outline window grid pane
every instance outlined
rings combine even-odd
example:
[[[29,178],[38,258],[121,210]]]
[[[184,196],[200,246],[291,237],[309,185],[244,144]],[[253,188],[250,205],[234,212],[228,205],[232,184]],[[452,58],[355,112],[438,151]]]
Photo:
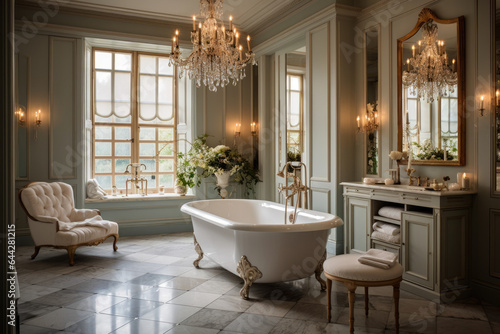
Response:
[[[133,56],[135,52],[94,50],[95,64],[94,73],[94,86],[96,92],[94,98],[95,114],[94,121],[95,127],[93,175],[108,193],[111,193],[111,188],[115,186],[124,193],[126,180],[131,175],[124,173],[127,165],[133,162],[144,163],[147,167],[140,175],[148,180],[148,194],[158,192],[160,185],[165,186],[165,192],[173,192],[176,166],[177,148],[173,138],[176,138],[174,101],[175,77],[173,68],[168,68],[168,56],[144,55],[137,52],[137,57]],[[130,101],[140,101],[137,110],[140,114],[145,113],[144,117],[138,116]],[[139,76],[141,82],[133,89],[132,78]],[[139,120],[141,127],[132,127],[133,119]],[[147,79],[146,86],[142,81],[143,77]],[[96,73],[102,73],[98,79]]]

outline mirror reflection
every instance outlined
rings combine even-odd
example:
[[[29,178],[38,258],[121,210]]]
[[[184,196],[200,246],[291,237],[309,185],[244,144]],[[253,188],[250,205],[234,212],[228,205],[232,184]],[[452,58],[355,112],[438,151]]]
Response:
[[[378,114],[379,94],[379,50],[378,46],[379,42],[379,33],[377,28],[369,29],[365,34],[365,57],[366,95],[366,107],[367,105],[366,115],[367,119],[372,114],[375,119]],[[379,175],[379,156],[378,133],[376,128],[371,131],[367,131],[365,140],[366,154],[366,159],[365,170],[367,175]],[[374,121],[377,122],[376,118]]]
[[[494,143],[493,147],[494,151],[494,178],[496,181],[495,191],[500,193],[500,2],[496,1],[495,40],[495,76],[496,104],[494,120],[495,122]]]
[[[286,54],[286,139],[287,161],[303,161],[304,145],[304,116],[305,104],[304,93],[305,81],[306,61],[305,46]]]
[[[425,8],[419,16],[419,21],[413,31],[406,36],[398,40],[398,58],[400,59],[399,80],[400,113],[399,118],[399,136],[400,150],[408,152],[412,162],[423,164],[437,164],[464,165],[463,138],[464,124],[462,124],[463,104],[463,65],[461,61],[464,47],[460,41],[460,18],[449,20],[440,20]]]
[[[16,118],[17,122],[16,131],[16,179],[23,180],[28,178],[28,121],[27,123],[28,116],[27,112],[28,108],[28,83],[29,57],[18,53],[17,60],[16,83]]]

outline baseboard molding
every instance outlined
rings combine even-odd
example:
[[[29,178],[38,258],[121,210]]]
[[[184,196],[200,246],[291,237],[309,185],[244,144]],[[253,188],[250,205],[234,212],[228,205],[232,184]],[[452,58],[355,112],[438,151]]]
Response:
[[[474,295],[482,300],[497,306],[500,306],[500,287],[491,283],[478,280],[471,280],[470,285],[472,288]]]
[[[146,221],[139,221],[119,222],[119,234],[121,237],[128,236],[136,236],[149,235],[164,234],[186,232],[192,232],[193,230],[192,224],[190,219],[164,220]],[[35,246],[30,235],[19,235],[16,231],[16,246]]]

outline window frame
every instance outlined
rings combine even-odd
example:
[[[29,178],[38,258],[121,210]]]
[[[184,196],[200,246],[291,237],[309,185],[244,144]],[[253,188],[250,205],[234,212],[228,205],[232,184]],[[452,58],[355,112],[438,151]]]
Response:
[[[167,58],[169,54],[99,47],[93,46],[91,54],[91,83],[92,87],[91,92],[91,104],[92,110],[91,114],[92,128],[92,149],[91,178],[102,175],[111,176],[111,182],[112,188],[116,186],[115,179],[116,175],[131,175],[124,173],[117,173],[115,169],[115,160],[120,159],[128,159],[129,157],[116,156],[114,143],[123,142],[130,142],[131,146],[130,159],[132,163],[136,162],[139,163],[141,159],[155,159],[155,171],[153,172],[147,170],[141,173],[142,176],[148,175],[155,175],[155,187],[148,185],[147,190],[148,194],[159,193],[160,179],[160,175],[172,175],[172,187],[163,189],[165,193],[173,193],[175,186],[175,175],[177,163],[178,143],[177,137],[178,107],[178,77],[177,68],[173,66],[172,83],[172,124],[141,124],[139,119],[140,103],[140,74],[139,55]],[[95,53],[100,51],[116,53],[131,54],[131,85],[130,89],[131,95],[130,101],[131,115],[131,123],[104,122],[96,122],[96,80]],[[111,156],[97,156],[97,159],[111,159],[111,173],[96,173],[96,152],[95,148],[96,142],[111,142]],[[170,142],[173,147],[173,153],[172,157],[164,158],[173,160],[173,168],[171,172],[160,172],[160,164],[161,156],[159,155],[160,149],[169,144]],[[140,143],[155,143],[155,156],[140,156]],[[107,126],[111,127],[111,139],[96,139],[96,126]],[[130,127],[131,137],[129,140],[123,139],[115,139],[115,128],[122,126]],[[140,140],[140,128],[155,128],[155,140]],[[159,141],[159,129],[163,128],[172,128],[172,140],[168,141]],[[169,76],[157,74],[147,74],[156,77],[156,92],[158,92],[158,78],[161,76]],[[126,188],[126,184],[123,189],[117,187],[118,193],[122,193]],[[111,86],[112,96],[114,96],[114,85]],[[113,189],[105,189],[107,193],[111,193]],[[111,70],[111,74],[115,72],[114,65]],[[132,187],[130,193],[136,193]],[[158,109],[158,98],[155,105]],[[156,58],[158,72],[158,58]],[[114,103],[113,97],[111,102]]]

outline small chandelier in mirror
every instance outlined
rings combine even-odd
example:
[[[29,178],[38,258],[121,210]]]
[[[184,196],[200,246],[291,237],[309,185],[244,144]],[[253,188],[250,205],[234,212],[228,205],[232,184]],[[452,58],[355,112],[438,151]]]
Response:
[[[432,102],[440,96],[447,96],[448,92],[453,93],[458,81],[455,58],[451,60],[451,66],[446,50],[445,42],[437,39],[438,33],[438,25],[429,19],[423,26],[423,41],[418,41],[418,46],[412,45],[412,57],[407,59],[403,67],[407,69],[403,71],[402,82],[405,87],[409,87],[412,94],[416,94],[418,98],[424,98],[428,102]]]
[[[183,59],[179,46],[179,34],[178,29],[172,41],[172,51],[170,55],[170,64],[178,67],[180,79],[187,72],[189,79],[194,80],[197,87],[203,85],[208,86],[210,91],[217,91],[217,87],[225,87],[230,81],[235,85],[246,76],[245,69],[247,64],[255,65],[254,54],[251,50],[250,41],[250,36],[247,36],[247,52],[243,54],[243,46],[239,44],[240,35],[233,26],[232,17],[230,17],[228,30],[221,19],[222,15],[223,0],[200,0],[200,14],[205,20],[196,27],[196,17],[193,15],[193,29],[191,33],[191,41],[193,45],[193,50],[187,58]]]

